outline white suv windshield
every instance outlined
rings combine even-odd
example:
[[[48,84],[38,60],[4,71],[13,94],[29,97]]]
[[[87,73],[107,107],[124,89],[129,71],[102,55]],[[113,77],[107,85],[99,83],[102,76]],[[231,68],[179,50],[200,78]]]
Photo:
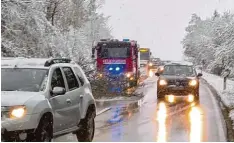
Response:
[[[1,83],[2,89],[2,91],[24,91],[35,92],[39,92],[41,88],[42,83],[46,75],[48,70],[44,69],[40,69],[20,68],[2,68],[1,71],[1,78],[2,85]]]

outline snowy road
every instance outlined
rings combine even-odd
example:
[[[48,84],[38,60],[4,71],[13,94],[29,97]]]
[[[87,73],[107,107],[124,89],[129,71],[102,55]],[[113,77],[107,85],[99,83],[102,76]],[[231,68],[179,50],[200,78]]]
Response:
[[[135,141],[170,141],[196,141],[194,142],[203,141],[207,141],[211,142],[220,141],[225,141],[225,129],[222,117],[215,99],[206,84],[201,83],[200,88],[200,107],[196,106],[195,107],[187,108],[187,105],[177,105],[169,108],[165,108],[162,106],[157,105],[156,92],[156,81],[155,77],[154,77],[147,81],[148,83],[144,90],[145,96],[142,106],[137,111],[136,109],[129,112],[129,114],[124,116],[124,120],[116,124],[99,125],[98,121],[97,123],[96,130],[95,134],[94,141],[101,142],[115,142],[124,141],[128,142]],[[54,141],[77,141],[74,135],[69,134],[69,135],[64,136],[54,139]],[[97,118],[103,120],[107,120],[111,118],[111,111],[110,111]],[[167,112],[167,117],[163,116]]]

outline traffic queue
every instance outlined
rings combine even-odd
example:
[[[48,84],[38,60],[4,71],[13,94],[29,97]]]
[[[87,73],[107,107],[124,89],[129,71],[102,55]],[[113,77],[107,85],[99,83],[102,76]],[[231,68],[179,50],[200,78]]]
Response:
[[[109,83],[111,91],[122,91],[127,88],[137,86],[142,77],[148,77],[153,75],[152,71],[155,73],[157,69],[160,65],[160,59],[157,61],[151,58],[151,53],[149,48],[141,48],[137,41],[133,40],[125,39],[121,40],[115,39],[102,39],[95,43],[92,49],[92,57],[95,61],[96,77],[101,78],[106,78],[110,81]]]

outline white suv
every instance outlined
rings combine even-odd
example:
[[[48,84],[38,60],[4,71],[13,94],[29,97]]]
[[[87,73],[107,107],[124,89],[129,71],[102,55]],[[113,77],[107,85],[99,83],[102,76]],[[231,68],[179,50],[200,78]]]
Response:
[[[95,101],[93,97],[90,84],[80,66],[76,64],[69,59],[62,58],[60,59],[46,59],[24,58],[5,58],[1,60],[2,64],[1,71],[1,90],[1,135],[2,141],[35,141],[39,142],[46,141],[51,141],[53,137],[73,132],[72,133],[76,134],[78,141],[92,141],[94,135],[95,127],[94,119],[96,115],[96,108]]]

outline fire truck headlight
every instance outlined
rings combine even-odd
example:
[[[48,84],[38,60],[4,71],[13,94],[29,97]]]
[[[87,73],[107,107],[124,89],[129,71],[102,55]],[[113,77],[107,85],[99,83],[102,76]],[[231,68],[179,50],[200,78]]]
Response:
[[[104,75],[100,73],[99,75],[98,73],[99,78],[102,78],[103,76]]]
[[[111,66],[109,69],[110,71],[114,69],[112,68]]]
[[[128,72],[126,75],[127,78],[130,78],[131,76],[130,72],[129,74]]]
[[[119,71],[121,69],[118,67],[116,67],[116,71]]]

